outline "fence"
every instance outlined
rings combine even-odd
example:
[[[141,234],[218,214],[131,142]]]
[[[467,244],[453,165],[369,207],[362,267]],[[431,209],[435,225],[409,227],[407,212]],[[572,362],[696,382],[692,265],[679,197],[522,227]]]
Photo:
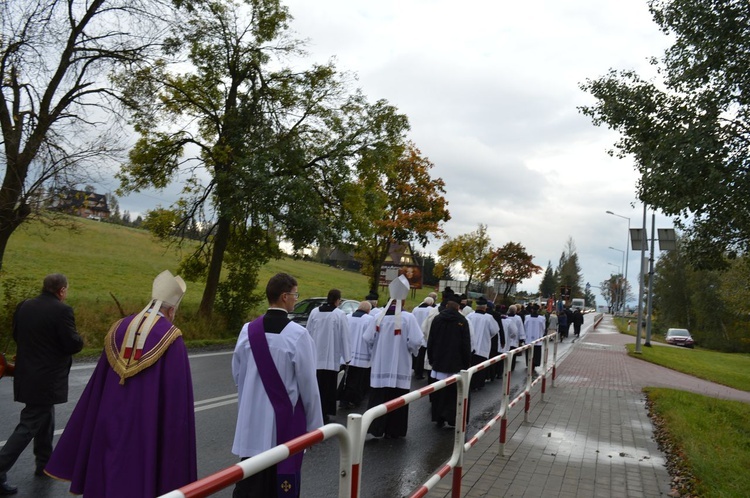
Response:
[[[524,423],[528,421],[533,386],[541,384],[540,395],[543,402],[546,391],[547,378],[550,373],[553,388],[556,375],[557,349],[558,344],[555,333],[485,361],[459,373],[369,409],[362,414],[349,414],[346,427],[339,424],[329,424],[183,487],[161,496],[160,498],[198,498],[207,497],[318,443],[333,437],[338,439],[340,451],[339,488],[338,498],[359,498],[361,482],[364,445],[368,428],[375,419],[453,384],[457,384],[457,407],[453,449],[449,460],[411,495],[412,498],[423,497],[439,482],[452,472],[452,497],[460,497],[464,454],[473,448],[500,420],[499,454],[503,456],[507,433],[507,422],[509,410],[524,401]],[[503,362],[502,395],[500,410],[474,435],[466,442],[466,414],[469,403],[469,388],[472,375],[499,362]],[[510,374],[513,357],[533,350],[537,344],[542,347],[541,374],[536,374],[532,361],[527,369],[525,387],[514,399],[510,400]],[[553,356],[550,361],[550,348]]]

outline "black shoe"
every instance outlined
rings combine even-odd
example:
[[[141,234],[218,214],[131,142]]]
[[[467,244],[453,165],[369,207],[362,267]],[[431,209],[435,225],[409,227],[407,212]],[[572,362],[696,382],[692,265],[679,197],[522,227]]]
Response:
[[[47,476],[44,471],[44,467],[37,467],[34,473],[35,476],[43,477]]]
[[[7,496],[16,494],[18,490],[17,487],[13,486],[9,484],[5,481],[1,482],[0,483],[0,496]]]
[[[416,378],[415,379],[419,380],[423,380],[425,378],[424,375],[418,375],[414,377]]]

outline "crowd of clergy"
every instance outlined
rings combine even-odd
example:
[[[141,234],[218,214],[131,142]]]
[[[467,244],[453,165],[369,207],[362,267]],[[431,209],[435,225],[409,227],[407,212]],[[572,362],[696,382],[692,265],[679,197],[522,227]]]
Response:
[[[406,394],[411,390],[412,378],[432,382],[444,379],[481,362],[544,336],[548,327],[554,330],[558,327],[538,305],[497,306],[482,296],[472,305],[465,295],[453,292],[450,287],[443,290],[439,301],[437,293],[433,292],[409,312],[402,308],[410,289],[408,280],[403,275],[389,284],[390,300],[382,307],[378,307],[378,293],[372,292],[361,302],[357,311],[349,316],[337,307],[341,299],[340,291],[332,288],[325,303],[311,312],[306,327],[316,346],[317,358],[317,377],[324,421],[329,422],[339,409],[360,408],[367,399],[367,409]],[[439,427],[455,425],[457,386],[453,384],[430,395],[432,420]],[[373,437],[399,438],[406,435],[409,409],[406,405],[375,420],[368,431]],[[499,362],[472,375],[470,390],[474,392],[502,376],[503,364]],[[526,368],[540,367],[542,350],[540,344],[522,358]],[[517,357],[513,356],[511,369],[515,369]]]

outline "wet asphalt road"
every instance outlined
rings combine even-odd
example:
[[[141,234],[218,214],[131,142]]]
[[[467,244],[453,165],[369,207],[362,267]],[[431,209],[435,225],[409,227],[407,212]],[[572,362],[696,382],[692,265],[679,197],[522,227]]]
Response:
[[[453,430],[447,428],[439,429],[430,421],[429,399],[424,398],[409,405],[409,427],[407,437],[400,439],[372,439],[365,443],[362,471],[362,497],[395,497],[408,495],[420,485],[450,457],[453,443]],[[231,452],[236,416],[236,389],[231,378],[231,350],[192,354],[190,358],[196,404],[196,424],[198,455],[198,476],[203,477],[236,463],[237,459]],[[330,439],[308,450],[303,462],[302,496],[308,498],[329,498],[338,495],[339,443]],[[8,475],[8,481],[19,487],[18,497],[49,498],[69,496],[67,483],[33,475],[34,462],[30,444]],[[499,409],[501,397],[500,381],[487,384],[483,390],[472,394],[469,426],[466,433],[473,436]],[[76,362],[71,372],[69,402],[56,407],[56,434],[61,433],[94,367],[94,362]],[[12,380],[3,377],[0,385],[0,446],[8,438],[17,423],[22,404],[12,402]],[[511,388],[514,397],[525,383],[525,369],[521,360],[512,375]],[[341,410],[332,421],[345,425],[348,412],[362,413],[362,407],[352,410]],[[417,390],[427,384],[427,380],[412,380],[412,387]],[[563,358],[570,344],[559,344],[558,355]],[[593,314],[586,315],[584,335],[593,321]],[[230,497],[232,490],[226,490],[213,496]],[[498,438],[497,425],[487,437]]]

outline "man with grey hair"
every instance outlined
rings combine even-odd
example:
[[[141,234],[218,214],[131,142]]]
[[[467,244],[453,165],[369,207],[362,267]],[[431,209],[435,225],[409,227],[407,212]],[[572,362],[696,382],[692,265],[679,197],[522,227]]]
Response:
[[[36,475],[41,476],[51,455],[54,430],[55,405],[67,402],[69,373],[72,363],[72,355],[83,349],[83,340],[77,332],[72,308],[63,302],[67,299],[68,281],[64,275],[58,273],[45,276],[40,296],[20,302],[13,316],[13,337],[17,344],[16,364],[14,382],[14,401],[26,404],[20,415],[20,421],[0,452],[0,496],[17,494],[17,488],[7,483],[7,473],[30,442],[34,440],[34,452],[36,463]]]

